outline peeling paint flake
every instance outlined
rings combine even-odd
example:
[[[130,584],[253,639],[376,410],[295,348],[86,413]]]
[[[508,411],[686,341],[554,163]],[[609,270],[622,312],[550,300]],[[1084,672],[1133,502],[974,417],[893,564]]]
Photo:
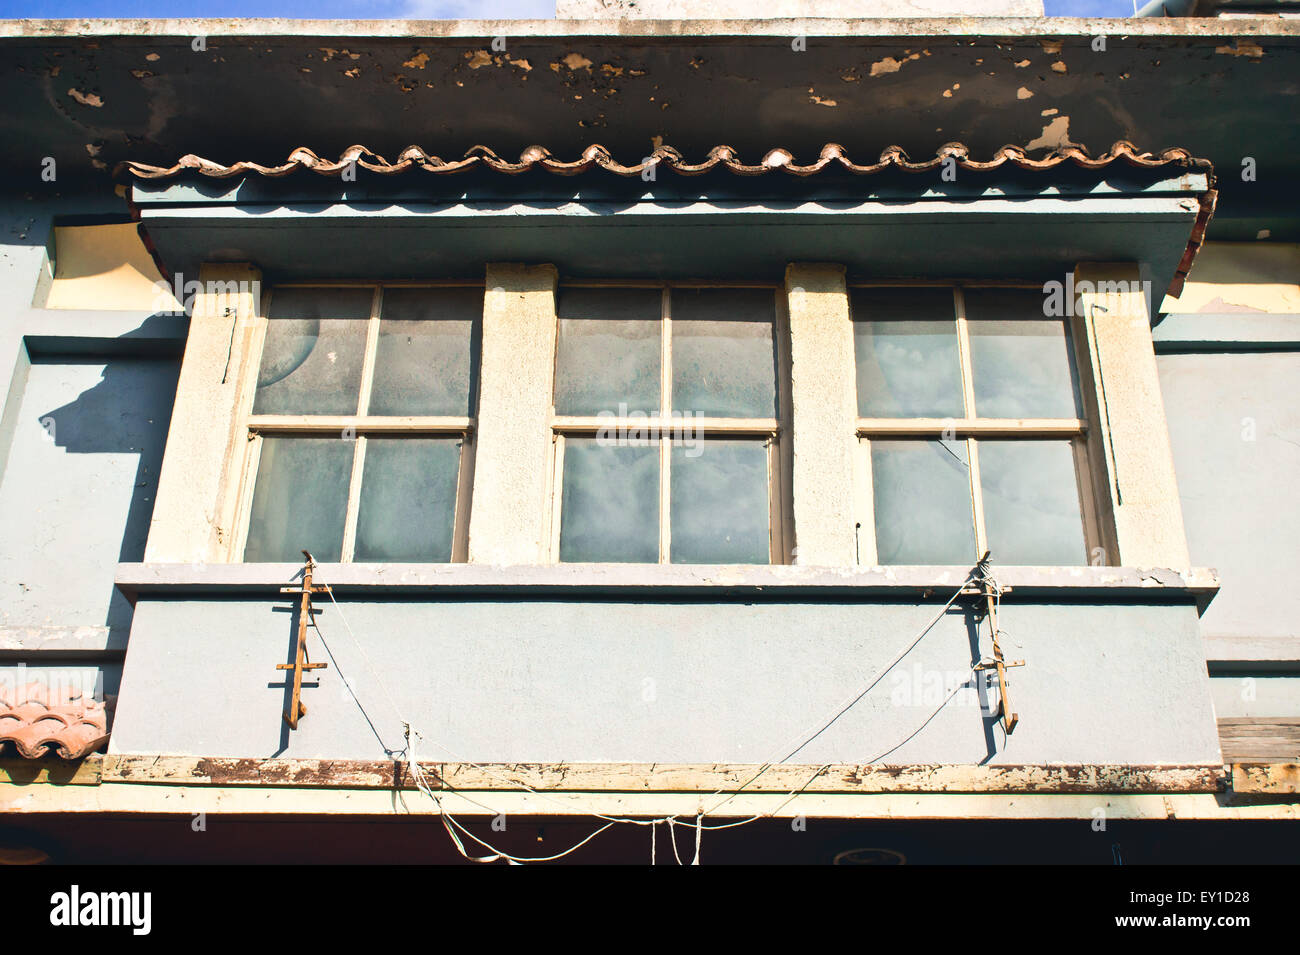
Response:
[[[1018,88],[1016,95],[1018,100],[1024,100],[1032,97],[1034,93],[1025,87],[1022,86]]]
[[[898,72],[905,63],[921,58],[922,53],[913,53],[905,56],[900,60],[889,56],[871,64],[869,75],[873,77],[882,74]]]
[[[1025,149],[1030,150],[1042,148],[1058,149],[1070,144],[1069,133],[1069,116],[1063,115],[1052,119],[1050,123],[1044,127],[1041,136],[1026,144]]]
[[[103,101],[100,96],[92,93],[88,94],[74,88],[70,88],[67,94],[82,105],[98,108],[103,106]]]
[[[1055,72],[1064,74],[1068,72],[1068,67],[1064,61],[1058,61],[1051,64],[1051,70]]]
[[[592,61],[579,53],[575,52],[571,52],[561,59],[561,61],[550,63],[552,70],[558,72],[562,66],[571,71],[575,71],[581,69],[591,70],[592,65]]]
[[[1052,55],[1059,55],[1063,46],[1063,41],[1059,40],[1044,40],[1040,41],[1041,46],[1045,53]]]
[[[1013,62],[1014,68],[1023,68],[1027,67],[1032,63],[1028,58],[1022,60]]]
[[[408,60],[404,61],[402,65],[406,68],[424,70],[429,60],[429,55],[422,52],[418,52]]]
[[[1256,41],[1238,39],[1234,46],[1223,45],[1215,48],[1215,53],[1234,56],[1244,56],[1256,61],[1263,58],[1265,52]]]

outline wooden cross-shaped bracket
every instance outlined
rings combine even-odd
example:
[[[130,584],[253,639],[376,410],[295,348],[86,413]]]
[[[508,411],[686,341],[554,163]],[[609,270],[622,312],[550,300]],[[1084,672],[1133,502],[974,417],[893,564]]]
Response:
[[[986,615],[990,624],[993,653],[992,659],[983,659],[972,668],[976,671],[996,670],[999,686],[999,709],[1005,732],[1010,735],[1018,724],[1019,716],[1011,708],[1008,691],[1009,683],[1005,675],[1008,668],[1025,666],[1025,660],[1009,661],[1005,660],[1000,646],[997,613],[997,598],[1003,593],[1010,592],[1010,587],[996,588],[986,570],[991,556],[987,551],[979,563],[981,573],[976,589],[969,589],[962,592],[984,597],[986,604]]]
[[[313,593],[330,593],[328,585],[312,584],[314,560],[308,551],[304,550],[305,563],[301,588],[286,587],[280,588],[281,593],[301,595],[298,621],[295,658],[292,663],[277,664],[276,669],[284,671],[293,670],[293,679],[290,709],[282,715],[291,729],[297,729],[299,719],[308,712],[301,701],[303,671],[327,668],[328,664],[309,662],[306,648],[306,632],[308,622],[312,615],[311,597]]]

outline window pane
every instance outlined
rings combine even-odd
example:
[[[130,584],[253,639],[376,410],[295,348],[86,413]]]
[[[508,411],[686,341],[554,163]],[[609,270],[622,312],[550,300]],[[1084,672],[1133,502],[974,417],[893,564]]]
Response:
[[[657,563],[659,552],[659,450],[657,445],[625,445],[603,444],[594,438],[568,438],[564,448],[560,556],[561,561]]]
[[[965,291],[966,313],[969,324],[976,412],[979,417],[1080,417],[1078,378],[1065,319],[1044,318],[1044,295],[1034,289],[974,289]]]
[[[469,416],[473,414],[472,377],[472,334],[475,322],[482,314],[483,290],[474,288],[419,289],[385,289],[384,293],[369,411],[372,415],[428,415]]]
[[[1021,441],[981,441],[978,446],[987,539],[993,561],[1005,565],[1078,565],[1088,563],[1072,447],[1069,441]]]
[[[859,417],[963,417],[963,394],[952,289],[904,288],[856,289],[852,294],[857,376],[858,410]]]
[[[558,414],[593,415],[605,411],[618,415],[622,404],[630,412],[657,414],[660,406],[661,344],[661,290],[655,289],[562,288],[557,305],[559,320],[554,406]]]
[[[461,438],[392,438],[368,438],[366,442],[354,554],[355,561],[394,562],[449,562],[451,557]]]
[[[775,362],[773,333],[775,310],[774,292],[761,289],[685,289],[671,292],[673,409],[704,416],[772,418],[776,416]]]
[[[932,440],[876,441],[870,442],[878,560],[880,564],[971,565],[976,558],[972,504],[966,446],[964,441],[945,442]]]
[[[255,414],[356,414],[368,319],[374,291],[363,288],[287,288],[273,291],[253,410]]]
[[[317,561],[334,562],[340,559],[350,479],[355,443],[336,437],[286,437],[263,437],[251,512],[251,517],[244,557],[245,562],[281,562],[302,563],[302,549],[308,549]]]
[[[770,518],[767,447],[761,441],[702,440],[693,445],[674,445],[671,452],[671,559],[673,563],[770,563]]]

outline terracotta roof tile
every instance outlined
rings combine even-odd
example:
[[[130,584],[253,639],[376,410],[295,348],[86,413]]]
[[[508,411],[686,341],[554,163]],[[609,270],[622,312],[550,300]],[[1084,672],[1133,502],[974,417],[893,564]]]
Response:
[[[971,157],[969,148],[961,143],[946,143],[932,157],[914,162],[900,146],[889,146],[876,161],[861,165],[853,162],[842,145],[826,144],[814,162],[802,164],[785,148],[770,149],[756,165],[743,162],[731,146],[715,146],[701,162],[689,163],[681,153],[669,146],[658,146],[648,157],[633,165],[619,164],[605,147],[593,143],[574,161],[559,160],[542,146],[530,146],[513,163],[484,146],[474,146],[461,159],[445,160],[414,145],[404,148],[393,162],[359,144],[346,148],[336,161],[323,158],[304,146],[293,150],[284,164],[268,166],[246,160],[226,166],[194,155],[185,155],[172,166],[162,167],[129,160],[117,168],[145,180],[171,178],[189,170],[214,178],[229,178],[251,173],[277,179],[304,168],[325,176],[338,175],[352,164],[378,174],[391,175],[417,169],[440,176],[481,168],[513,176],[536,168],[560,175],[576,175],[596,168],[622,177],[638,177],[648,168],[661,166],[688,177],[720,168],[741,176],[758,176],[777,171],[803,177],[838,168],[858,175],[878,173],[892,167],[915,173],[936,169],[951,157],[962,170],[989,171],[1007,164],[1019,169],[1048,170],[1067,162],[1084,169],[1102,169],[1118,159],[1134,167],[1152,168],[1172,165],[1210,170],[1210,163],[1180,148],[1169,148],[1157,153],[1143,152],[1127,141],[1119,141],[1095,159],[1081,146],[1067,145],[1041,158],[1031,158],[1023,148],[1007,145],[983,162]]]
[[[34,682],[14,690],[0,685],[0,755],[10,743],[23,758],[38,759],[53,751],[63,759],[74,760],[86,756],[108,741],[108,717],[105,702],[84,698],[80,690],[52,689],[42,684]]]

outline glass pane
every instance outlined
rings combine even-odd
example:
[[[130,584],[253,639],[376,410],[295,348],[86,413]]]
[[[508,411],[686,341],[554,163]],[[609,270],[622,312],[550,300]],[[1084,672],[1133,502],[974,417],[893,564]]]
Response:
[[[986,532],[993,561],[998,564],[1059,566],[1080,565],[1088,563],[1072,446],[1068,441],[980,441],[978,446]]]
[[[887,441],[870,441],[878,560],[880,564],[972,565],[976,558],[971,491],[965,441],[911,440]]]
[[[671,292],[673,409],[704,416],[772,418],[776,416],[774,329],[775,300],[773,291],[761,289],[685,289]]]
[[[951,289],[907,288],[857,289],[852,294],[857,376],[858,413],[860,417],[963,417],[963,395],[953,296]]]
[[[418,289],[386,289],[384,293],[369,411],[373,415],[426,415],[469,416],[473,414],[472,378],[474,365],[471,351],[474,323],[482,314],[483,290],[474,288]]]
[[[659,450],[657,445],[618,445],[603,443],[594,438],[567,438],[564,448],[560,556],[561,561],[582,562],[625,562],[656,563],[659,555]]]
[[[255,414],[356,414],[368,319],[374,291],[364,288],[287,288],[273,291],[253,410]]]
[[[1065,319],[1044,317],[1044,295],[1034,289],[974,289],[965,291],[966,313],[969,323],[976,415],[987,418],[1052,417],[1075,418],[1080,416],[1078,377]]]
[[[302,549],[308,549],[317,561],[334,562],[340,559],[355,442],[336,437],[284,437],[263,437],[244,558],[246,562],[302,562]]]
[[[625,411],[658,414],[660,405],[661,352],[661,290],[653,289],[562,288],[557,306],[559,321],[554,402],[557,414],[590,415]]]
[[[673,446],[671,453],[671,560],[675,563],[769,563],[770,516],[768,474],[768,448],[760,441],[704,440],[691,446]]]
[[[354,554],[354,561],[393,562],[450,562],[451,556],[461,438],[408,438],[367,438],[365,451]]]

